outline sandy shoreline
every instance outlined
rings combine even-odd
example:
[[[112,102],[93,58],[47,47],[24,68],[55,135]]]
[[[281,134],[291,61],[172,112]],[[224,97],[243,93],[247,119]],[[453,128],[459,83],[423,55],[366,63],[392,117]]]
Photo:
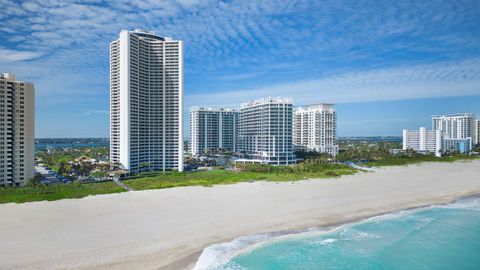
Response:
[[[266,182],[247,183],[210,187],[189,187],[124,193],[58,201],[0,205],[0,230],[0,269],[186,269],[191,268],[204,248],[215,243],[226,242],[241,236],[254,234],[347,223],[397,210],[451,202],[461,197],[480,193],[480,160],[466,162],[446,163],[427,163],[405,167],[395,167],[385,168],[375,173],[364,173],[340,178],[278,183]]]

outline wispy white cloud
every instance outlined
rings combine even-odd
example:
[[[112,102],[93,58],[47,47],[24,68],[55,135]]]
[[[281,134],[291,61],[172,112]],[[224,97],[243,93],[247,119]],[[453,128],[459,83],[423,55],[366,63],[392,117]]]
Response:
[[[280,57],[295,57],[319,53],[326,57],[335,58],[355,47],[359,56],[366,54],[364,46],[375,44],[389,37],[406,34],[419,35],[436,30],[425,22],[434,23],[442,28],[453,28],[461,24],[475,25],[478,8],[469,6],[467,2],[461,2],[454,6],[446,1],[440,4],[403,1],[395,5],[389,3],[369,2],[348,3],[336,2],[317,2],[297,0],[261,1],[231,1],[227,2],[206,0],[152,1],[72,1],[68,0],[48,1],[4,1],[4,14],[10,16],[2,20],[8,26],[3,26],[0,31],[9,32],[20,29],[29,29],[24,45],[28,47],[34,45],[47,51],[69,47],[75,44],[86,46],[103,41],[102,37],[114,38],[121,28],[143,27],[155,30],[160,33],[184,39],[188,45],[187,56],[194,61],[208,61],[210,65],[232,65],[244,61],[270,64]],[[375,12],[366,7],[374,5],[383,12]],[[449,5],[455,8],[455,17],[448,9]],[[258,54],[255,49],[266,49],[266,53]],[[389,51],[388,45],[382,50]],[[408,43],[403,40],[395,43]],[[453,36],[460,34],[453,32]]]
[[[225,106],[237,107],[242,101],[269,96],[288,96],[294,98],[295,104],[300,105],[323,102],[341,103],[354,102],[409,99],[435,97],[457,96],[480,95],[480,59],[464,61],[452,61],[412,66],[403,66],[399,67],[347,73],[323,78],[303,80],[281,84],[275,84],[259,87],[226,92],[205,92],[187,96],[187,103],[194,103],[199,105],[212,106],[221,103]]]
[[[78,115],[90,108],[108,108],[108,44],[117,37],[121,29],[142,28],[185,41],[185,56],[187,104],[235,106],[246,99],[268,96],[293,96],[298,104],[306,104],[313,100],[341,102],[478,94],[478,74],[467,60],[480,56],[480,5],[470,0],[450,1],[446,0],[430,1],[383,1],[237,0],[226,1],[214,0],[121,0],[115,1],[93,0],[0,0],[0,69],[15,73],[17,77],[35,82],[39,108],[46,109],[55,105],[68,105]]]
[[[42,56],[42,53],[33,51],[19,50],[13,50],[0,47],[0,63],[3,62],[8,62],[21,61],[30,60],[38,58]]]
[[[225,80],[237,80],[248,79],[258,77],[265,73],[265,71],[255,71],[257,72],[238,73],[237,73],[226,75],[219,76],[218,79]]]
[[[376,46],[389,38],[406,35],[418,37],[425,34],[435,37],[431,32],[441,29],[447,31],[459,26],[474,27],[478,22],[479,7],[463,0],[455,4],[447,1],[432,2],[404,1],[396,4],[366,1],[353,2],[329,1],[321,2],[302,0],[253,1],[176,0],[154,1],[147,0],[135,1],[85,1],[59,0],[53,1],[31,0],[27,1],[2,1],[5,26],[0,27],[0,32],[11,33],[11,30],[28,29],[24,34],[26,38],[20,45],[28,49],[37,48],[47,54],[61,50],[67,50],[72,46],[92,47],[105,45],[106,41],[115,38],[121,28],[141,27],[155,30],[159,33],[185,40],[187,56],[191,64],[202,64],[208,68],[246,65],[268,65],[276,63],[281,58],[296,58],[316,55],[321,59],[364,59],[382,52],[388,52],[400,47],[414,49],[419,47],[415,39],[407,38],[391,42],[386,46]],[[439,40],[430,48],[445,52],[443,45],[452,46],[446,41]],[[449,31],[451,40],[459,36],[470,36],[460,32]],[[478,34],[472,41],[478,43]],[[13,41],[14,37],[4,36]]]
[[[89,110],[84,112],[83,111],[82,116],[89,116],[93,114],[109,114],[109,111],[107,110]]]

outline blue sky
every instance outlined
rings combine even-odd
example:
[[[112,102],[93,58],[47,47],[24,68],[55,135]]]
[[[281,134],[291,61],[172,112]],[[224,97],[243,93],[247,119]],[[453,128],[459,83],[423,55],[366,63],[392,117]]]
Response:
[[[108,137],[108,47],[110,42],[118,37],[120,30],[140,28],[154,31],[158,34],[184,40],[185,48],[185,120],[188,120],[188,107],[193,105],[238,107],[239,103],[256,98],[271,96],[292,96],[296,105],[326,102],[337,103],[339,136],[388,135],[400,135],[402,129],[430,125],[430,115],[435,114],[462,112],[473,112],[480,115],[480,1],[305,1],[301,0],[249,1],[178,0],[150,1],[146,0],[88,1],[59,0],[17,1],[0,0],[0,71],[15,73],[17,78],[34,82],[36,89],[36,137]]]

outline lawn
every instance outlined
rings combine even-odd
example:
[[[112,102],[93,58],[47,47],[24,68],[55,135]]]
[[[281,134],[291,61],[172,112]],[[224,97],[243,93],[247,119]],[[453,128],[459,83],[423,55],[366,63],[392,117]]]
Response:
[[[104,194],[124,192],[125,190],[112,182],[104,182],[100,183],[79,184],[77,183],[52,185],[47,186],[43,185],[35,188],[29,186],[16,188],[0,188],[0,203],[19,203],[35,201],[41,201],[45,200],[50,201],[71,198],[81,198],[90,195]]]
[[[438,157],[431,155],[419,155],[414,157],[398,156],[394,156],[380,160],[376,161],[370,161],[363,164],[373,167],[390,166],[396,166],[414,164],[424,162],[445,162],[466,161],[480,158],[476,156],[460,155],[450,156]]]

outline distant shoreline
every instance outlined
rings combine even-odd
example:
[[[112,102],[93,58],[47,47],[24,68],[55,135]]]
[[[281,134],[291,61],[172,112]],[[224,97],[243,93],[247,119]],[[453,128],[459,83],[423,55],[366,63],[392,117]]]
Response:
[[[7,217],[0,225],[0,229],[17,228],[0,237],[0,268],[89,269],[186,269],[192,268],[204,248],[216,243],[228,242],[238,237],[260,233],[279,232],[319,226],[328,227],[349,223],[395,211],[448,203],[480,193],[480,182],[477,178],[480,171],[480,159],[466,162],[442,163],[429,163],[383,168],[374,173],[360,173],[339,178],[276,183],[269,182],[242,183],[234,185],[221,185],[210,187],[188,187],[92,196],[80,199],[0,205],[0,216]]]
[[[44,150],[48,147],[57,148],[62,148],[85,147],[109,147],[109,138],[37,138],[34,145],[35,147],[35,151],[39,151]]]

